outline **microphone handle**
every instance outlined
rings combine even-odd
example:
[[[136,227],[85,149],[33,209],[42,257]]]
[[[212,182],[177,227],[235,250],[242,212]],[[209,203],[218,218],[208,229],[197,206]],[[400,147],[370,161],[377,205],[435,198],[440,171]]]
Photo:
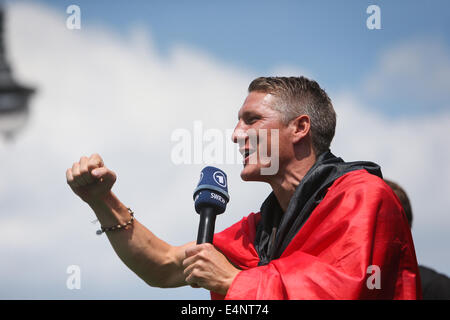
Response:
[[[200,220],[197,239],[197,244],[208,243],[212,244],[213,240],[215,226],[216,214],[212,207],[206,207],[201,209],[200,216]]]

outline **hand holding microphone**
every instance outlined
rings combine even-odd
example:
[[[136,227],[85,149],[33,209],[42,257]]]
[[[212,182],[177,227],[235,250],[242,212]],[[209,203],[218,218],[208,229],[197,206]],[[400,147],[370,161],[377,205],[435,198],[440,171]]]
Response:
[[[200,214],[200,220],[197,239],[197,245],[186,249],[185,253],[186,257],[183,262],[184,273],[186,283],[195,288],[202,287],[220,294],[225,295],[233,280],[240,271],[229,262],[227,258],[212,245],[213,239],[216,216],[224,212],[227,204],[229,200],[227,178],[226,174],[221,170],[214,167],[208,166],[201,171],[200,180],[194,192],[194,199],[196,212]]]

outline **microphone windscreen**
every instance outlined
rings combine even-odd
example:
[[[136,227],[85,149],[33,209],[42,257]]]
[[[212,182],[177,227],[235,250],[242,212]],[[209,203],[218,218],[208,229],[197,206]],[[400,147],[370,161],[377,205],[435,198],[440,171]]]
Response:
[[[200,180],[194,192],[195,209],[198,214],[203,207],[211,207],[219,214],[223,213],[229,200],[227,180],[226,174],[221,170],[212,166],[208,166],[203,169],[200,174]]]

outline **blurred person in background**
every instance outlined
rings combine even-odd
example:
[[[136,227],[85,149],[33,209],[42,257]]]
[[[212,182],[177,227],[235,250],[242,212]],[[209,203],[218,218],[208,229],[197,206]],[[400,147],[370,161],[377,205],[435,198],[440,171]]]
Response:
[[[432,300],[436,300],[441,299],[450,300],[450,278],[443,274],[439,273],[432,269],[423,265],[419,265],[420,276],[421,280],[422,288],[423,299]],[[413,219],[412,208],[409,199],[405,190],[396,183],[388,179],[384,179],[386,183],[390,186],[399,199],[402,205],[408,221],[410,228],[412,228],[412,223]]]

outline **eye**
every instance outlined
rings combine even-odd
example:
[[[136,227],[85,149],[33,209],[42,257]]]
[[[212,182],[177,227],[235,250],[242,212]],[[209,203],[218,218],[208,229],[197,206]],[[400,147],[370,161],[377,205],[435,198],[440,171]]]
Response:
[[[247,118],[245,122],[248,124],[252,124],[259,120],[261,118],[257,116],[253,116],[248,118]]]

